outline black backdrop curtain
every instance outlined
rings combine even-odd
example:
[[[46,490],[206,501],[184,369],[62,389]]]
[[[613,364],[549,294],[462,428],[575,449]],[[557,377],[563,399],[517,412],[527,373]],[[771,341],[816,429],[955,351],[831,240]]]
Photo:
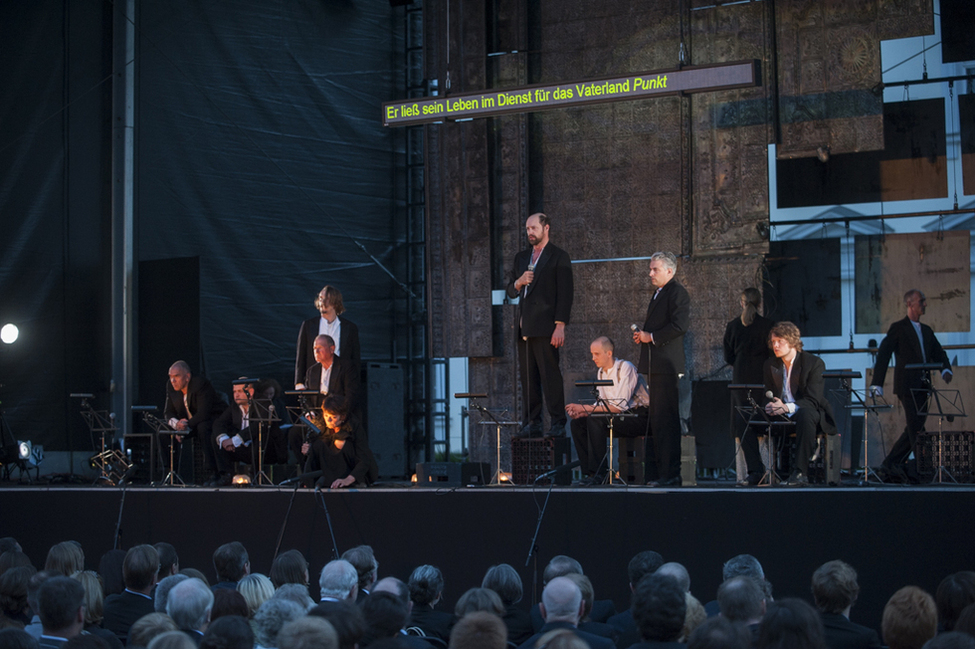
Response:
[[[405,349],[405,241],[401,184],[403,134],[380,127],[380,102],[402,96],[402,11],[384,1],[290,0],[286,2],[217,2],[210,0],[152,0],[137,3],[136,104],[136,262],[173,259],[168,276],[174,286],[187,277],[178,259],[199,258],[200,358],[185,359],[227,392],[230,379],[244,374],[276,378],[288,388],[300,320],[317,315],[311,301],[324,284],[341,288],[349,317],[360,326],[364,359],[390,360],[393,348]],[[0,349],[0,375],[8,421],[51,449],[89,450],[87,433],[69,391],[96,391],[99,407],[107,407],[110,377],[110,140],[111,4],[92,0],[48,2],[7,3],[0,16],[3,97],[0,101],[0,246],[0,321],[19,320],[27,331],[22,345]],[[135,391],[161,406],[168,362],[135,371],[156,378]],[[151,357],[165,358],[168,350],[152,348]],[[155,298],[138,294],[137,304]]]

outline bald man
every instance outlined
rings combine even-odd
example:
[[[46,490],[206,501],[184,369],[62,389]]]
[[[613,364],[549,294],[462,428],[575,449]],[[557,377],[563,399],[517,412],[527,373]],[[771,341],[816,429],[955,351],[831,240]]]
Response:
[[[185,434],[177,436],[177,441],[181,441],[183,437],[197,437],[204,450],[206,468],[211,475],[209,481],[219,477],[214,452],[211,442],[213,424],[224,408],[209,380],[200,375],[194,376],[186,362],[179,360],[170,367],[164,418],[169,424],[171,428]]]

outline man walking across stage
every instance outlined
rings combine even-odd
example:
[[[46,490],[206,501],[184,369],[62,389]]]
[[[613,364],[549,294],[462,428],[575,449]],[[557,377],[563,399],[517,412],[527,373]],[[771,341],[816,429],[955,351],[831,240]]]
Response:
[[[549,242],[551,219],[543,213],[534,213],[526,220],[526,232],[530,248],[515,255],[512,280],[507,287],[507,295],[511,298],[520,297],[518,328],[520,377],[523,382],[523,398],[524,427],[512,437],[542,437],[542,406],[543,398],[551,419],[550,436],[563,436],[566,420],[563,379],[559,366],[559,348],[563,346],[573,300],[573,279],[570,259],[566,252]]]
[[[880,345],[869,391],[870,395],[883,395],[883,386],[891,355],[895,353],[894,391],[905,411],[906,425],[904,431],[891,449],[878,472],[883,480],[907,481],[907,461],[912,451],[916,452],[917,433],[924,430],[926,417],[918,414],[927,410],[927,394],[913,391],[931,388],[929,371],[904,368],[908,364],[936,363],[941,366],[942,378],[947,384],[953,379],[948,358],[931,328],[921,323],[919,318],[926,313],[926,297],[920,290],[912,289],[905,294],[904,298],[907,314],[905,318],[892,324]]]
[[[817,431],[821,430],[828,435],[837,434],[832,408],[825,396],[823,373],[826,365],[819,357],[802,350],[802,343],[799,329],[795,324],[785,321],[774,324],[769,336],[769,344],[775,357],[766,361],[764,367],[764,382],[766,390],[772,393],[773,397],[765,406],[765,411],[770,415],[783,415],[796,422],[796,460],[791,474],[787,481],[788,486],[808,486],[808,467],[815,448]],[[747,440],[755,447],[746,457],[758,458],[757,438],[753,435],[743,438],[743,448]],[[749,465],[750,473],[758,468]]]
[[[614,385],[598,387],[600,401],[591,405],[585,405],[573,403],[566,406],[566,412],[572,419],[570,428],[584,478],[581,485],[600,484],[606,476],[607,466],[604,461],[609,427],[609,417],[592,417],[596,413],[627,413],[632,416],[618,418],[613,422],[614,437],[638,437],[646,434],[649,398],[645,380],[633,364],[626,360],[615,358],[613,341],[604,336],[593,341],[590,347],[593,362],[598,369],[597,381],[611,380]]]
[[[634,343],[641,343],[641,353],[638,368],[640,373],[649,374],[650,406],[649,410],[650,432],[652,436],[657,463],[656,472],[651,465],[647,470],[651,485],[664,487],[681,486],[680,463],[680,444],[681,426],[679,408],[678,380],[685,370],[683,341],[689,325],[690,298],[685,288],[673,279],[677,268],[676,256],[669,252],[656,252],[651,257],[649,276],[655,291],[648,306],[646,318],[642,330],[633,331]]]

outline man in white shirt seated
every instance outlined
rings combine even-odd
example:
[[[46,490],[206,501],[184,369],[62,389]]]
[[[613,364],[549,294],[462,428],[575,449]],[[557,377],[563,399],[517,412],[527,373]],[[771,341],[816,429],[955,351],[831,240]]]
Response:
[[[605,477],[607,469],[605,458],[610,422],[609,413],[624,413],[628,416],[614,417],[613,426],[614,438],[646,436],[649,398],[645,379],[629,361],[616,358],[614,354],[614,343],[609,337],[601,336],[590,344],[592,359],[598,370],[596,381],[612,380],[613,385],[598,387],[599,398],[596,403],[588,405],[571,403],[566,406],[566,413],[571,419],[571,431],[583,477],[582,485],[600,484]]]

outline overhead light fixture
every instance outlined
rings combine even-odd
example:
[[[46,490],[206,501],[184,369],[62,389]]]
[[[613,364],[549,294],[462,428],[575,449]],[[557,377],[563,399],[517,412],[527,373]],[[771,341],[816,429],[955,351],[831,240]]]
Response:
[[[0,327],[0,341],[6,344],[12,344],[19,338],[19,330],[17,326],[11,323],[9,323]]]

